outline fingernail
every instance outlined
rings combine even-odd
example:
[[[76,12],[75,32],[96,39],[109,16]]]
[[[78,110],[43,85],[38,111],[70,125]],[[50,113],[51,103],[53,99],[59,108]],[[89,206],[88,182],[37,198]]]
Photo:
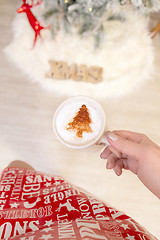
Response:
[[[109,169],[109,163],[107,162],[106,168]]]
[[[112,132],[107,132],[107,137],[111,139],[112,141],[116,141],[118,138],[118,136]]]
[[[122,173],[122,169],[119,168],[115,168],[114,170],[117,176],[120,176]]]
[[[103,151],[100,155],[100,158],[104,159],[104,156]]]
[[[112,169],[113,168],[111,164],[107,163],[107,169]]]

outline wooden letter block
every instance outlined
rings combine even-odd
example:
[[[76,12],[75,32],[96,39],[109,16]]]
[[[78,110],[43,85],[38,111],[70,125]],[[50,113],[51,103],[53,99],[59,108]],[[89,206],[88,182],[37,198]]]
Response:
[[[67,78],[67,74],[66,73],[68,68],[68,64],[65,62],[50,60],[48,61],[51,67],[49,72],[45,74],[47,75],[44,75],[48,78],[62,79],[66,79]]]
[[[73,64],[69,67],[68,65],[68,68],[66,70],[66,79],[69,79],[76,80],[77,68],[77,64]]]
[[[88,81],[88,70],[86,65],[80,65],[77,71],[76,80],[79,81]]]
[[[44,77],[50,78],[54,78],[54,71],[56,63],[56,61],[52,60],[47,61],[49,62],[50,66],[50,71],[44,75],[46,76]]]
[[[66,79],[66,69],[68,68],[68,64],[65,62],[58,62],[57,60],[55,67],[55,72],[54,70],[55,76],[54,74],[55,79],[62,79],[62,80]]]
[[[95,66],[91,67],[89,69],[89,76],[88,79],[89,77],[89,82],[96,83],[102,81],[102,78],[103,68]]]

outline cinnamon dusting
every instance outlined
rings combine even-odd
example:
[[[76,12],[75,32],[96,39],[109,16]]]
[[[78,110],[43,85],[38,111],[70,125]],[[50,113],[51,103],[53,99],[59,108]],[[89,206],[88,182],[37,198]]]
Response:
[[[86,105],[83,104],[80,108],[75,117],[74,117],[72,122],[69,122],[66,129],[68,130],[72,130],[76,132],[76,136],[80,138],[82,138],[83,132],[92,132],[92,130],[90,126],[91,122],[92,122],[87,108]]]

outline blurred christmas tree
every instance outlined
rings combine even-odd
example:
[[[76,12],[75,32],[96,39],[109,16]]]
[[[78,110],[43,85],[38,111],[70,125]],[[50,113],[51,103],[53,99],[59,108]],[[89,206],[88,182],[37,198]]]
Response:
[[[52,32],[54,37],[60,29],[64,29],[67,33],[76,32],[82,35],[90,34],[91,33],[94,37],[97,46],[104,38],[104,22],[111,20],[117,20],[124,21],[126,17],[124,13],[124,6],[127,5],[131,5],[136,10],[141,11],[145,13],[148,13],[152,11],[158,11],[160,8],[160,0],[44,0],[45,7],[45,13],[44,15],[45,19],[49,21],[52,25]],[[121,6],[123,9],[121,12]]]

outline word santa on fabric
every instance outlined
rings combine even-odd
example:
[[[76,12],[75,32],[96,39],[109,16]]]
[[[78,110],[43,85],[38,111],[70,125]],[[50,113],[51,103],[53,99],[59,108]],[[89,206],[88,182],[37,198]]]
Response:
[[[82,65],[78,65],[74,63],[70,66],[69,66],[67,62],[57,61],[53,60],[49,60],[50,67],[50,71],[47,73],[46,73],[45,77],[50,78],[58,79],[61,80],[65,80],[70,79],[76,81],[88,82],[93,83],[98,83],[102,81],[102,77],[103,69],[102,67],[95,66],[87,67],[87,65],[83,64]]]

